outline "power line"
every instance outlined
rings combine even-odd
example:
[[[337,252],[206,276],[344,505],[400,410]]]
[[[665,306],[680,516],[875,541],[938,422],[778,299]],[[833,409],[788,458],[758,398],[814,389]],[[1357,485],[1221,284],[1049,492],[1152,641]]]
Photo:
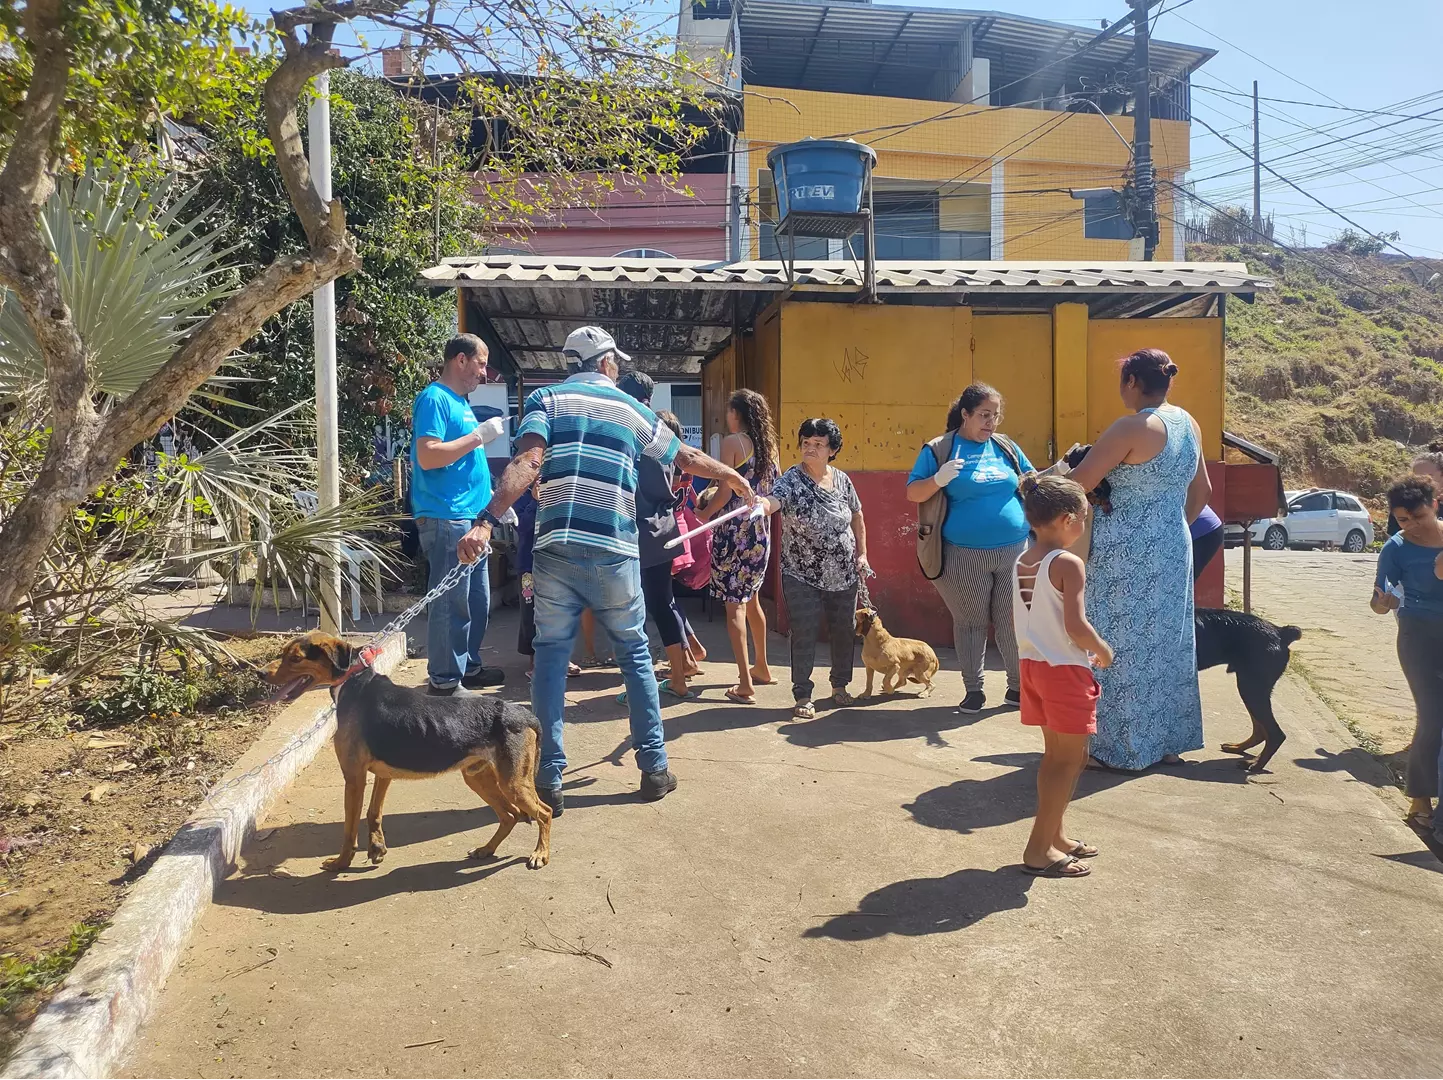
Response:
[[[1120,34],[1129,24],[1135,21],[1135,12],[1118,20],[1083,44],[1080,48],[1065,56],[1054,59],[1023,76],[997,87],[990,87],[986,95],[979,95],[934,115],[914,121],[882,126],[828,136],[829,138],[840,139],[881,132],[889,133],[870,141],[874,144],[929,123],[955,116],[962,110],[992,95],[1033,79],[1037,75],[1058,65],[1077,59],[1105,41]],[[988,109],[1009,108],[1013,106],[989,106]],[[1154,4],[1160,0],[1148,0]]]
[[[1363,109],[1354,107],[1301,100],[1266,96],[1261,96],[1259,100],[1272,103],[1287,104],[1327,110],[1342,111],[1366,116],[1397,117],[1407,120],[1421,120],[1427,116],[1412,115],[1386,110]],[[1251,98],[1251,92],[1239,90],[1229,90],[1193,82],[1191,88],[1223,95]]]
[[[1284,176],[1266,162],[1261,162],[1261,167],[1324,209],[1330,211],[1353,227],[1358,229],[1371,238],[1393,248],[1409,258],[1417,258],[1393,242],[1375,234],[1343,213],[1331,207],[1291,180]],[[1240,153],[1246,153],[1228,138],[1220,134],[1204,121],[1197,121]]]
[[[1285,244],[1266,234],[1249,221],[1242,219],[1234,219],[1242,227],[1261,240],[1299,258],[1325,273],[1353,285],[1390,304],[1395,304],[1407,312],[1429,320],[1434,318],[1433,314],[1410,307],[1397,298],[1383,293],[1369,284],[1346,273],[1313,255],[1308,251]],[[1180,194],[1218,213],[1228,213],[1227,209],[1212,202],[1170,181],[1165,181]],[[1186,227],[1184,223],[1172,218],[1177,227]]]
[[[1319,163],[1319,169],[1301,174],[1297,179],[1305,180],[1342,171],[1353,177],[1360,182],[1374,187],[1395,199],[1399,199],[1425,211],[1436,213],[1432,208],[1416,201],[1408,194],[1400,193],[1376,180],[1359,175],[1354,169],[1382,163],[1385,159],[1374,157],[1363,157],[1355,161],[1328,161],[1314,153],[1328,145],[1320,143],[1310,147],[1296,149],[1291,153],[1272,159],[1274,163],[1300,156],[1306,156]],[[1202,179],[1199,183],[1239,174],[1244,169],[1224,171]],[[1414,145],[1394,156],[1413,156],[1420,153],[1420,148]],[[1395,169],[1398,174],[1421,180],[1418,174],[1407,170]],[[1340,141],[1356,144],[1357,140],[1352,136],[1338,134],[1336,138]],[[1281,114],[1281,118],[1300,127],[1304,126],[1302,122],[1286,114]],[[1332,126],[1344,126],[1358,121],[1351,119]],[[1276,140],[1290,146],[1297,147],[1290,139]],[[1405,120],[1396,120],[1385,127],[1397,126]],[[1194,113],[1194,119],[1204,126],[1209,126]],[[1269,112],[1270,117],[1278,120],[1279,115]],[[1219,138],[1228,143],[1227,138],[1219,133]]]
[[[1268,69],[1338,105],[1343,105],[1340,101],[1323,91],[1299,80],[1264,60],[1260,57],[1218,34],[1196,23],[1184,16],[1177,15],[1180,20],[1264,65]]]

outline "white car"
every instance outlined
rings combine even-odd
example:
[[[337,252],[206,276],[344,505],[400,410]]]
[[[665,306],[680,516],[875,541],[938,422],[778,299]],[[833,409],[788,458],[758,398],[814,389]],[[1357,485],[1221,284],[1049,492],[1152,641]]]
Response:
[[[1264,519],[1254,523],[1250,530],[1252,539],[1266,550],[1279,551],[1292,547],[1335,546],[1349,553],[1363,552],[1374,540],[1374,529],[1370,514],[1357,497],[1348,493],[1330,489],[1285,492],[1288,508],[1285,517]]]

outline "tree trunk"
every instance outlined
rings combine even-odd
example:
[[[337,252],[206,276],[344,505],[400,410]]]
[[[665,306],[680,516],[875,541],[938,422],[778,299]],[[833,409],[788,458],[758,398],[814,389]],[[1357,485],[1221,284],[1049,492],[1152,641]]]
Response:
[[[267,79],[264,92],[269,131],[292,204],[306,232],[310,251],[278,258],[198,326],[174,354],[131,395],[101,418],[91,402],[87,354],[62,295],[56,265],[39,228],[40,213],[49,192],[55,138],[69,72],[69,56],[61,26],[61,0],[31,0],[26,9],[27,28],[36,48],[35,67],[8,157],[0,174],[0,284],[14,291],[45,359],[52,433],[40,474],[7,521],[0,523],[0,615],[14,613],[22,604],[55,533],[65,518],[109,476],[129,449],[147,439],[275,313],[361,265],[339,200],[325,203],[315,191],[295,116],[296,102],[313,75],[346,63],[328,50],[335,26],[317,25],[304,45],[289,24],[285,29],[286,57]]]

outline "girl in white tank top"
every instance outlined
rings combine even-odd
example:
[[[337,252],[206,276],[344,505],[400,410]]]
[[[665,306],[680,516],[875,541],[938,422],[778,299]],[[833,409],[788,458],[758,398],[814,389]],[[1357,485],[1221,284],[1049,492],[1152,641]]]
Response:
[[[1063,607],[1063,594],[1051,580],[1051,566],[1057,557],[1066,553],[1064,549],[1053,550],[1044,555],[1039,563],[1024,568],[1023,561],[1034,548],[1023,552],[1014,568],[1013,611],[1019,658],[1041,661],[1053,666],[1077,666],[1090,669],[1091,663],[1088,653],[1073,642],[1066,631]]]
[[[1086,523],[1087,503],[1080,485],[1063,477],[1028,474],[1019,482],[1025,513],[1037,541],[1020,555],[1013,569],[1014,626],[1019,650],[1022,724],[1043,728],[1044,752],[1037,781],[1038,810],[1023,857],[1022,871],[1039,877],[1082,877],[1090,873],[1090,865],[1082,860],[1098,855],[1098,849],[1065,834],[1063,819],[1078,778],[1087,761],[1090,734],[1096,731],[1096,707],[1100,692],[1091,667],[1111,664],[1112,652],[1085,617],[1085,567],[1081,559],[1066,550],[1080,535]]]

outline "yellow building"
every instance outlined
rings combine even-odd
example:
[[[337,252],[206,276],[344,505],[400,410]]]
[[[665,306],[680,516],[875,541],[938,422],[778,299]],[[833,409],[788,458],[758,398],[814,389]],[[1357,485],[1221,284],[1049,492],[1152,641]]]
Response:
[[[1133,40],[1126,32],[1095,44],[1096,29],[986,12],[823,0],[682,0],[680,47],[721,64],[733,86],[745,90],[741,128],[732,152],[732,182],[744,208],[736,251],[741,258],[776,259],[774,193],[765,155],[774,146],[807,138],[854,138],[873,147],[878,156],[874,177],[878,260],[1123,260],[1140,257],[1116,197],[1128,180],[1132,137]],[[1158,181],[1159,259],[1183,259],[1174,192],[1184,182],[1189,162],[1189,77],[1213,52],[1156,40],[1151,47],[1152,152]],[[799,258],[842,258],[842,242],[819,239],[799,244]],[[1084,201],[1071,193],[1085,190],[1096,193]]]
[[[573,327],[593,321],[612,330],[640,367],[660,377],[701,367],[703,445],[715,453],[726,430],[727,398],[743,386],[765,395],[776,419],[783,467],[797,463],[797,429],[805,417],[831,416],[842,429],[845,443],[837,462],[853,480],[867,515],[870,558],[879,575],[871,590],[894,632],[947,644],[952,624],[936,592],[918,570],[915,553],[916,510],[905,498],[906,479],[922,445],[943,432],[949,403],[973,380],[988,381],[1006,398],[1005,430],[1034,462],[1048,462],[1076,442],[1089,443],[1124,411],[1118,392],[1118,359],[1141,347],[1162,347],[1181,368],[1170,398],[1199,420],[1219,510],[1227,509],[1223,453],[1224,318],[1228,299],[1247,301],[1268,283],[1236,264],[1111,263],[878,263],[876,303],[860,302],[861,273],[846,263],[799,265],[792,281],[777,262],[708,263],[677,260],[502,256],[454,259],[423,273],[424,285],[459,290],[461,326],[487,339],[493,363],[517,379],[519,401],[529,379],[564,375],[561,342]],[[1221,559],[1199,586],[1203,603],[1222,604]]]

